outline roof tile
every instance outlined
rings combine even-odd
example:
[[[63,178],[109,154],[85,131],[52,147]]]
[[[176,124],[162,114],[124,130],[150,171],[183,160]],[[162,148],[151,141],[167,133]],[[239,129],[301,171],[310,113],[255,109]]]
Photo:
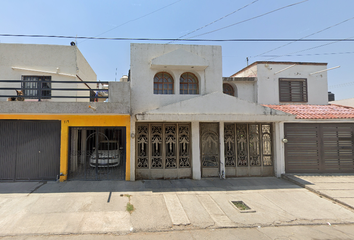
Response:
[[[354,118],[354,108],[352,107],[345,106],[332,104],[328,105],[316,105],[295,104],[291,105],[262,105],[276,110],[277,110],[296,115],[296,119],[349,119]]]

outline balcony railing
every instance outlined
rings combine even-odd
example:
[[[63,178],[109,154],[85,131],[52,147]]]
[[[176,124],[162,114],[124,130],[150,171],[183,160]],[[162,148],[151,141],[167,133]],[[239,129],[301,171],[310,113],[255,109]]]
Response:
[[[49,81],[27,80],[0,80],[0,86],[7,84],[21,83],[21,87],[0,87],[0,93],[7,92],[13,90],[15,94],[15,91],[21,91],[21,93],[16,95],[9,94],[0,94],[0,97],[10,98],[37,99],[40,101],[43,99],[62,98],[87,98],[92,101],[101,98],[107,99],[109,94],[108,89],[91,88],[86,84],[109,84],[109,82],[85,81]],[[87,88],[56,88],[51,86],[56,84],[66,84],[70,85],[75,84],[81,84]],[[89,96],[74,96],[71,94],[65,94],[72,91],[83,92],[89,92]],[[63,94],[58,95],[58,92],[54,95],[51,93],[54,91],[59,91]],[[99,96],[99,93],[103,93],[107,96]],[[33,87],[25,87],[26,85],[31,86]]]

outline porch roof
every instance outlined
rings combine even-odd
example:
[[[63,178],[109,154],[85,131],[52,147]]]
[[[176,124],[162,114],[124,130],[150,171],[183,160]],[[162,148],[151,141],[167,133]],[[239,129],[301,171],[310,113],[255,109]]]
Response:
[[[275,122],[292,120],[296,119],[294,115],[280,111],[258,104],[250,102],[218,92],[215,92],[208,94],[168,105],[155,109],[144,112],[138,113],[135,116],[137,121],[210,121],[253,122]]]
[[[354,108],[346,106],[332,104],[330,105],[306,105],[304,104],[298,105],[292,104],[294,105],[264,105],[264,106],[277,110],[296,115],[296,119],[354,119]]]

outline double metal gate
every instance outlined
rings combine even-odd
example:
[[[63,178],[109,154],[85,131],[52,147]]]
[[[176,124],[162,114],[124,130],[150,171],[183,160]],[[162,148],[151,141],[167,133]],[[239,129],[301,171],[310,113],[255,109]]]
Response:
[[[39,180],[56,180],[59,174],[60,160],[60,134],[61,126],[60,121],[35,121],[13,120],[1,120],[0,125],[0,180],[18,180],[22,181]]]
[[[285,138],[289,141],[285,145],[285,165],[287,173],[354,173],[354,124],[297,124],[285,124]]]
[[[69,171],[68,180],[125,180],[126,150],[126,131],[124,127],[114,127],[110,128],[96,127],[87,127],[83,128],[79,127],[72,127],[70,130],[70,142],[69,165]]]

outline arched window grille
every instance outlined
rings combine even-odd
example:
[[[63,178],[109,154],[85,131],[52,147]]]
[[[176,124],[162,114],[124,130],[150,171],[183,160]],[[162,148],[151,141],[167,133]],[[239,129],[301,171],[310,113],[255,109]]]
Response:
[[[223,93],[226,94],[233,96],[235,96],[234,88],[229,84],[228,83],[224,83],[223,86]]]
[[[174,81],[172,77],[169,73],[165,72],[158,72],[154,77],[154,94],[173,94],[174,92]]]
[[[186,72],[188,73],[183,73],[180,78],[180,94],[199,94],[199,88],[198,79],[194,74],[190,73]]]

